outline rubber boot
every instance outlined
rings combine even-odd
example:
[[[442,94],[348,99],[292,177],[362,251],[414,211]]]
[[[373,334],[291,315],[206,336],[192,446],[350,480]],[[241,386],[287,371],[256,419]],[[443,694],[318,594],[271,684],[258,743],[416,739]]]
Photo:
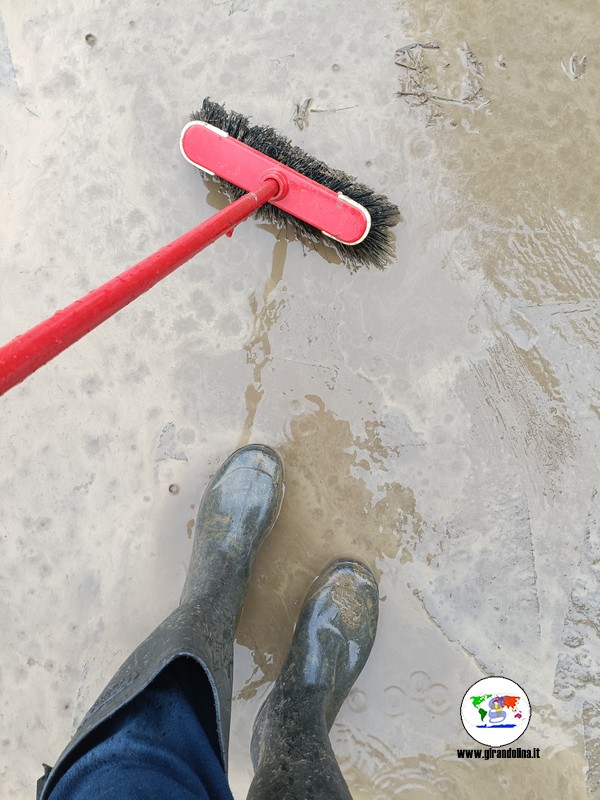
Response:
[[[374,641],[378,617],[378,587],[369,568],[357,561],[343,560],[332,564],[312,586],[304,602],[285,663],[271,693],[257,715],[253,730],[251,752],[255,775],[248,794],[248,800],[347,800],[352,797],[333,753],[328,734],[342,704],[365,664]]]
[[[283,499],[283,467],[275,451],[263,445],[250,445],[233,453],[218,470],[204,493],[198,512],[191,559],[179,606],[160,624],[123,664],[87,714],[74,737],[51,770],[45,766],[46,774],[38,783],[38,799],[45,800],[58,779],[75,760],[93,744],[93,733],[107,720],[137,696],[175,659],[186,656],[194,660],[207,676],[213,691],[215,717],[221,761],[226,771],[231,708],[234,632],[246,594],[250,572],[257,550],[275,522]]]

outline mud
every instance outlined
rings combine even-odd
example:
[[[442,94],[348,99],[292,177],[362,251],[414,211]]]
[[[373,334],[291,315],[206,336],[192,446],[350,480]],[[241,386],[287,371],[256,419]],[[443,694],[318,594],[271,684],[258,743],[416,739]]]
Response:
[[[412,558],[421,537],[422,524],[412,490],[397,484],[386,486],[382,498],[376,502],[360,477],[353,475],[354,470],[369,470],[369,453],[361,440],[353,436],[348,422],[336,419],[316,396],[308,398],[316,407],[313,413],[304,414],[291,421],[288,440],[279,447],[286,469],[286,491],[284,505],[276,527],[258,555],[254,570],[255,579],[250,590],[237,634],[238,642],[254,650],[256,665],[262,672],[261,678],[247,683],[239,697],[251,697],[259,686],[274,679],[284,659],[301,602],[313,580],[336,558],[346,556],[365,561],[377,571],[377,559],[384,555],[394,559],[402,548],[406,558]],[[273,628],[282,634],[274,641]]]
[[[2,621],[0,774],[6,798],[29,798],[42,761],[52,763],[90,704],[125,656],[177,603],[190,555],[193,517],[203,488],[220,462],[237,446],[259,440],[276,447],[285,461],[287,487],[282,514],[259,556],[238,633],[230,781],[242,799],[251,777],[248,746],[252,721],[283,661],[303,595],[320,570],[342,555],[365,559],[377,573],[382,600],[379,631],[372,656],[331,731],[335,750],[356,798],[514,797],[596,798],[600,791],[600,631],[598,471],[600,246],[595,198],[599,184],[597,14],[590,2],[482,4],[469,0],[424,4],[382,1],[290,6],[281,0],[164,4],[29,1],[0,8],[0,116],[2,341],[10,338],[187,229],[226,201],[178,155],[179,130],[206,95],[283,132],[308,152],[385,193],[401,208],[396,262],[385,271],[347,271],[330,247],[306,248],[287,231],[249,221],[2,399],[0,450],[0,597]],[[541,748],[540,761],[460,761],[455,748],[472,746],[457,713],[464,693],[477,679],[496,673],[512,678],[526,689],[534,713],[519,746]]]

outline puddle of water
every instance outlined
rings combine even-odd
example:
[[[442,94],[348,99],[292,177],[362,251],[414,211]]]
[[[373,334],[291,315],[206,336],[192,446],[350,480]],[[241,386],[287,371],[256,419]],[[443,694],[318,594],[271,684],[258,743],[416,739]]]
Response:
[[[303,595],[315,576],[333,559],[347,554],[370,562],[381,581],[381,623],[374,652],[331,733],[356,798],[506,797],[592,798],[600,793],[598,586],[598,371],[600,271],[595,198],[599,179],[596,9],[589,2],[497,4],[460,0],[440,3],[350,3],[344,19],[333,5],[321,4],[318,15],[272,0],[257,7],[245,2],[211,3],[200,23],[163,5],[115,7],[110,21],[68,4],[7,12],[0,30],[0,64],[11,121],[0,142],[0,160],[7,183],[3,235],[16,297],[30,297],[27,309],[9,303],[3,323],[7,339],[18,332],[27,313],[40,319],[77,288],[146,252],[227,202],[215,185],[178,169],[178,122],[198,100],[198,77],[212,64],[206,92],[267,124],[275,124],[303,148],[393,197],[404,217],[396,231],[399,260],[384,273],[348,273],[328,244],[304,248],[288,232],[249,222],[163,286],[38,376],[4,404],[3,509],[7,681],[23,688],[6,717],[30,737],[7,740],[8,797],[24,797],[39,763],[61,749],[75,715],[79,717],[119,661],[176,602],[191,547],[189,518],[211,471],[237,445],[260,439],[278,447],[286,464],[287,492],[280,520],[258,558],[238,633],[232,779],[240,798],[251,777],[247,748],[253,717],[283,661]],[[452,748],[470,745],[457,716],[462,693],[477,679],[495,670],[521,680],[535,708],[527,743],[543,749],[540,762],[461,762]],[[269,38],[269,54],[257,56],[264,36]],[[90,48],[80,30],[93,31],[95,46]],[[168,30],[169,46],[155,46]]]
[[[360,464],[360,450],[349,424],[326,409],[320,397],[312,396],[307,399],[316,407],[313,413],[299,416],[291,422],[289,437],[278,449],[284,461],[287,475],[285,501],[276,527],[260,551],[255,566],[254,577],[237,633],[237,642],[252,650],[262,676],[258,681],[252,680],[239,692],[242,698],[252,697],[260,685],[275,678],[285,656],[302,599],[313,580],[337,557],[347,556],[364,560],[377,572],[377,559],[384,555],[394,559],[402,549],[407,559],[420,537],[422,524],[412,490],[395,483],[385,486],[383,497],[374,504],[372,494],[361,479],[351,474]]]

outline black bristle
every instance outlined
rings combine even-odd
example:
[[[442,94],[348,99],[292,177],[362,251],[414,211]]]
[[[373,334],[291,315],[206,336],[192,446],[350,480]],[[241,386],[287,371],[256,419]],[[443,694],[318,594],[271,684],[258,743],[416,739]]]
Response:
[[[206,122],[226,132],[231,136],[334,191],[342,193],[364,206],[370,213],[372,222],[370,231],[364,241],[354,246],[346,245],[324,236],[319,230],[269,204],[260,208],[255,216],[279,226],[286,223],[291,224],[301,239],[314,243],[326,240],[327,244],[335,248],[344,263],[353,268],[372,265],[380,269],[393,260],[395,254],[394,239],[389,229],[401,220],[399,209],[384,196],[375,192],[341,171],[332,169],[291,143],[290,139],[268,126],[252,126],[246,117],[236,112],[227,112],[224,107],[206,97],[200,111],[193,112],[191,119]],[[244,190],[224,180],[217,179],[230,199],[236,199],[244,194]]]

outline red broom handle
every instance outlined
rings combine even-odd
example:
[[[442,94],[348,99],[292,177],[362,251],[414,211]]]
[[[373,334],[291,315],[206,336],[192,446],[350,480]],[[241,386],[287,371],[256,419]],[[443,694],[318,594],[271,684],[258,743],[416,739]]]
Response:
[[[228,231],[278,194],[280,186],[275,179],[267,178],[256,191],[246,194],[199,225],[130,268],[18,337],[0,349],[0,396],[131,302]]]

